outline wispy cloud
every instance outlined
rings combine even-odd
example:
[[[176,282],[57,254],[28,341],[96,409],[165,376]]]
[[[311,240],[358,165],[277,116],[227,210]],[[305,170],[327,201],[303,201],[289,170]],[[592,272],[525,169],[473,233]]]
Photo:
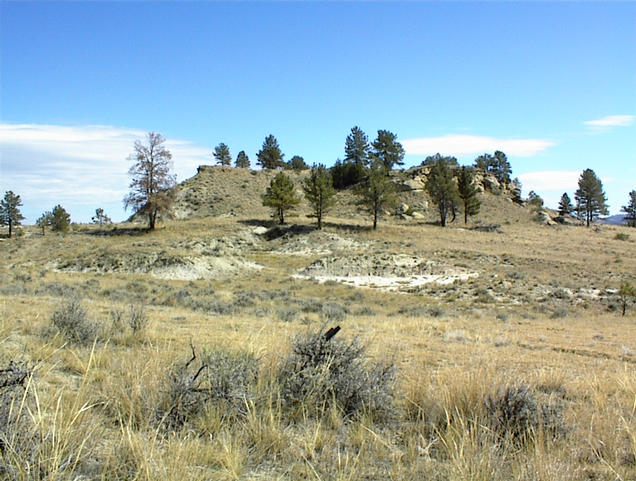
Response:
[[[578,187],[578,180],[582,171],[572,171],[568,170],[558,171],[548,171],[544,170],[521,174],[517,177],[522,181],[524,197],[531,191],[538,193],[544,200],[546,206],[553,208],[557,207],[562,194],[567,192],[574,203],[573,193]]]
[[[452,134],[443,136],[414,138],[401,140],[407,154],[424,155],[431,155],[437,153],[457,156],[473,154],[478,154],[500,150],[509,155],[529,157],[547,149],[555,144],[551,140],[530,138],[520,139],[506,139],[483,136]]]
[[[536,171],[522,174],[518,176],[522,183],[525,190],[530,191],[530,190],[546,192],[544,191],[551,191],[563,193],[568,191],[572,192],[578,188],[578,181],[581,171]]]
[[[10,189],[22,196],[27,222],[34,222],[32,217],[60,203],[71,212],[73,220],[87,221],[96,207],[110,208],[113,218],[123,218],[122,199],[127,191],[130,180],[127,173],[131,163],[127,158],[132,151],[135,140],[144,140],[147,133],[143,130],[105,126],[66,126],[27,124],[0,124],[0,149],[2,160],[0,182],[3,191]],[[210,163],[211,149],[199,146],[187,140],[167,139],[166,146],[173,154],[174,171],[180,181],[194,174],[197,166],[204,163]]]
[[[634,123],[636,117],[632,115],[612,115],[601,118],[593,120],[585,121],[584,124],[591,127],[621,127],[628,126]]]

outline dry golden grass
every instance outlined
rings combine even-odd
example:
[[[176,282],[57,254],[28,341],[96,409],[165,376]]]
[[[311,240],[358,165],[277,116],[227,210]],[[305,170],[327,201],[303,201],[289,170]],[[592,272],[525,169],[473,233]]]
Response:
[[[636,285],[636,258],[633,240],[615,240],[616,232],[632,233],[626,228],[604,226],[598,231],[577,227],[544,227],[521,221],[500,226],[499,233],[385,220],[374,233],[363,220],[327,218],[327,231],[363,243],[364,249],[382,253],[406,253],[479,272],[479,278],[447,286],[427,286],[410,294],[291,279],[290,275],[322,255],[291,256],[275,252],[284,240],[237,247],[241,258],[264,266],[259,270],[244,270],[209,279],[180,280],[158,279],[146,273],[59,272],[54,263],[88,258],[96,252],[126,254],[167,252],[176,257],[192,255],[191,242],[209,243],[250,230],[249,223],[227,218],[174,221],[147,235],[94,235],[94,228],[83,227],[66,236],[32,235],[2,243],[0,306],[0,370],[12,359],[23,359],[34,369],[22,405],[33,422],[23,427],[38,435],[37,454],[27,459],[0,454],[0,468],[8,479],[254,480],[258,479],[541,480],[636,480],[636,305],[623,317],[611,307],[617,302],[611,291],[624,279]],[[377,424],[365,413],[349,419],[333,407],[320,416],[291,421],[276,394],[275,373],[297,333],[324,326],[326,312],[318,303],[330,301],[349,313],[337,322],[343,329],[338,338],[360,337],[373,359],[393,361],[397,369],[395,418]],[[180,431],[168,432],[158,423],[157,409],[167,388],[166,379],[174,364],[189,360],[192,344],[198,351],[215,346],[250,352],[259,359],[261,374],[254,398],[248,398],[238,417],[220,405],[209,405]],[[553,439],[549,433],[537,429],[522,446],[492,431],[483,400],[503,389],[521,383],[531,388],[539,401],[562,406],[565,435]],[[91,319],[105,327],[98,343],[83,346],[69,343],[51,328],[51,316],[71,294],[80,295]],[[134,336],[126,326],[113,329],[111,310],[127,314],[130,303],[144,303],[150,323],[146,331]],[[580,289],[600,289],[601,297],[577,297]]]

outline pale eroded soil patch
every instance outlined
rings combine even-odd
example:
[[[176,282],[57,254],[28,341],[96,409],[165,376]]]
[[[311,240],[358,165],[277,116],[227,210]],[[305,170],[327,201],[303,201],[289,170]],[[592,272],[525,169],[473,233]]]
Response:
[[[318,282],[334,281],[357,287],[369,287],[387,290],[408,290],[432,283],[443,285],[478,277],[478,273],[461,268],[442,265],[431,261],[424,260],[416,256],[383,254],[368,254],[350,257],[327,257],[314,262],[293,277],[304,279],[312,279]]]

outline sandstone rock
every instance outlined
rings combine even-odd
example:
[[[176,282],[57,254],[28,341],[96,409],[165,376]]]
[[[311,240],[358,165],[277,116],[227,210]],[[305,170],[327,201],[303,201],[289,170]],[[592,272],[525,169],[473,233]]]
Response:
[[[407,213],[409,209],[409,205],[405,203],[400,203],[396,209],[396,214],[399,215],[406,214],[406,211]]]

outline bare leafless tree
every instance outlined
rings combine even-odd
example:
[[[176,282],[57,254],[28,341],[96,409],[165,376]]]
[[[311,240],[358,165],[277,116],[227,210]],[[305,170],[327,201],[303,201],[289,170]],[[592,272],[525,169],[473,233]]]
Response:
[[[124,199],[125,208],[132,207],[139,214],[148,216],[149,229],[154,230],[158,214],[168,217],[172,217],[172,205],[174,200],[173,189],[176,184],[176,178],[170,171],[172,167],[172,155],[164,146],[165,139],[159,134],[150,131],[147,136],[147,145],[135,140],[134,151],[128,158],[134,162],[128,173],[132,178],[130,186],[131,191]]]

